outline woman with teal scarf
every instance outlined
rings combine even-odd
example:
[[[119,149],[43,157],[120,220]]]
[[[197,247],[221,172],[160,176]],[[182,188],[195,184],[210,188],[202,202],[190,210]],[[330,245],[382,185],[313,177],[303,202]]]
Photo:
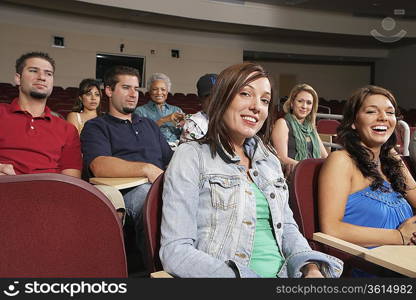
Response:
[[[300,161],[309,158],[326,158],[328,154],[316,130],[315,122],[318,105],[318,96],[315,90],[310,86],[306,84],[297,84],[291,91],[288,99],[284,104],[283,109],[286,114],[284,118],[281,118],[276,121],[273,129],[272,138],[273,144],[282,163],[286,165],[295,165]]]

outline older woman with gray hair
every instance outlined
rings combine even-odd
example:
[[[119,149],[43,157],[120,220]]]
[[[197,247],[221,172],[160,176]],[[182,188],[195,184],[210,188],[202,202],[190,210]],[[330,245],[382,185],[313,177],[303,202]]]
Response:
[[[166,102],[171,86],[171,82],[168,76],[162,73],[153,73],[149,79],[147,85],[151,100],[147,103],[135,109],[135,112],[141,116],[154,120],[160,128],[161,131],[170,145],[177,144],[181,133],[181,124],[184,118],[184,113],[179,107],[171,105]]]

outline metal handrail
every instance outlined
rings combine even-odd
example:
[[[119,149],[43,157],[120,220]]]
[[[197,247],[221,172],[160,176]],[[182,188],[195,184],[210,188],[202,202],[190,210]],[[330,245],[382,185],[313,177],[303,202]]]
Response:
[[[408,124],[404,121],[403,120],[399,120],[397,125],[401,125],[404,129],[403,142],[403,156],[409,156],[410,135],[410,128]]]
[[[332,119],[336,119],[340,120],[344,117],[341,115],[335,114],[331,114],[317,113],[317,118]]]

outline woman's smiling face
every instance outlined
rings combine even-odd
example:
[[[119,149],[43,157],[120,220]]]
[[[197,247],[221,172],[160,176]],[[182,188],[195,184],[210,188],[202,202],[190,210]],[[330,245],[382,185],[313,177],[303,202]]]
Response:
[[[268,110],[271,100],[271,85],[268,79],[263,77],[251,82],[242,88],[236,95],[231,102],[224,115],[224,122],[229,131],[229,135],[235,144],[242,144],[246,138],[254,136],[262,127],[268,115]],[[251,73],[248,77],[252,75]]]
[[[395,129],[397,121],[394,107],[390,100],[386,96],[378,94],[367,96],[363,102],[357,114],[352,128],[356,130],[358,133],[362,142],[369,148],[379,148],[388,140],[393,133]]]

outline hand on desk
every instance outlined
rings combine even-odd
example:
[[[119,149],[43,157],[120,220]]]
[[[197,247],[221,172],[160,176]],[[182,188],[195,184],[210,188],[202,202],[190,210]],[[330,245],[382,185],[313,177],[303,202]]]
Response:
[[[416,235],[415,237],[416,229],[416,216],[414,216],[409,218],[400,225],[398,229],[402,235],[403,239],[403,244],[406,245],[415,245],[416,243]]]
[[[416,245],[416,232],[413,232],[412,237],[410,239],[409,243],[406,244],[408,245]]]
[[[150,183],[153,183],[162,172],[163,174],[163,170],[162,170],[154,165],[149,163],[149,164],[146,165],[145,174],[145,175],[148,179]]]

